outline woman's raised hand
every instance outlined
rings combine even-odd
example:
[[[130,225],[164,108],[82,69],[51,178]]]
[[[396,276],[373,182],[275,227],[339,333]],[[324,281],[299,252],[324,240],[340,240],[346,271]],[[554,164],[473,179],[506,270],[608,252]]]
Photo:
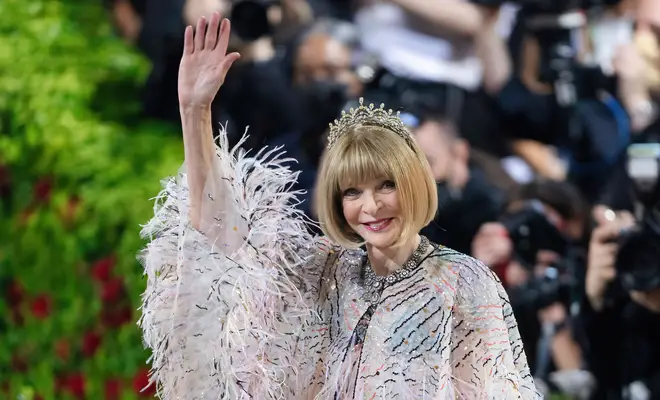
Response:
[[[226,54],[231,29],[229,20],[223,19],[221,23],[219,13],[214,13],[209,23],[204,16],[198,20],[195,31],[190,25],[185,29],[184,50],[179,69],[178,84],[179,101],[181,106],[209,106],[223,83],[227,73],[232,64],[241,56],[237,53]]]

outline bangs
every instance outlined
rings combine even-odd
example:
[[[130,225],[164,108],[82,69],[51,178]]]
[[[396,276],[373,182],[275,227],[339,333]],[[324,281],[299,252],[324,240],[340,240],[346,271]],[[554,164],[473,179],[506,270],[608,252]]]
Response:
[[[357,185],[375,179],[393,179],[393,174],[390,163],[386,162],[382,150],[382,145],[379,149],[373,141],[363,140],[357,140],[350,144],[339,157],[341,162],[336,164],[336,169],[333,173],[333,183],[337,190]]]

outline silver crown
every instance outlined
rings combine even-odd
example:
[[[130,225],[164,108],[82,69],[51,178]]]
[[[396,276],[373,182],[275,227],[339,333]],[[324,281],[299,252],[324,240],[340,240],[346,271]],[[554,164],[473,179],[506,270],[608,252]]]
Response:
[[[340,118],[329,124],[330,128],[327,148],[330,149],[336,142],[338,138],[356,126],[365,125],[369,125],[382,127],[392,131],[407,141],[411,142],[412,140],[410,133],[400,117],[400,111],[395,112],[390,109],[386,111],[384,103],[378,109],[372,103],[368,106],[364,106],[364,99],[360,97],[358,109],[350,108],[349,112],[343,111]]]

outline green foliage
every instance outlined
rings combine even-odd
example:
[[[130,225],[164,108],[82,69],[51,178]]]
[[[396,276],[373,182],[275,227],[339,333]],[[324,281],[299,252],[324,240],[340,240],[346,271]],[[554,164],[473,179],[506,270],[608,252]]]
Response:
[[[107,16],[99,2],[1,0],[0,5],[0,178],[0,292],[0,371],[0,398],[62,398],[73,397],[83,384],[85,398],[102,399],[108,391],[118,390],[123,398],[138,398],[133,386],[142,383],[148,354],[143,348],[136,322],[144,279],[135,255],[143,244],[138,235],[140,225],[152,215],[153,204],[150,200],[159,190],[159,178],[175,172],[183,157],[180,136],[171,127],[153,123],[133,123],[131,127],[116,121],[132,121],[139,108],[139,95],[134,91],[123,92],[121,101],[101,93],[101,87],[112,85],[136,89],[145,78],[150,67],[140,55],[113,35]],[[112,115],[115,121],[105,121],[103,115]]]

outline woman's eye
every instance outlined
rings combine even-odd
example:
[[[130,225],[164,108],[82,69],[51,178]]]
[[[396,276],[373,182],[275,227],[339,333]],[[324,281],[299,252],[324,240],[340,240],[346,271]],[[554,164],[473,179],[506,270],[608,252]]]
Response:
[[[395,188],[395,184],[393,181],[389,180],[383,182],[382,187],[384,189],[393,189]]]
[[[354,197],[359,195],[359,192],[355,189],[351,188],[343,191],[343,196],[346,197]]]

